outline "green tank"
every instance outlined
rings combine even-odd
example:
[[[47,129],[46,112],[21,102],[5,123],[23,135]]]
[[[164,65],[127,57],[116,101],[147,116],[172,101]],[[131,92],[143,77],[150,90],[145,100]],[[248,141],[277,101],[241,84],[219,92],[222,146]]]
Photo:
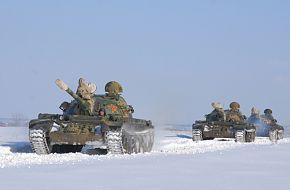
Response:
[[[56,81],[58,86],[72,96],[74,100],[70,102],[63,102],[59,108],[64,112],[61,114],[39,114],[37,119],[34,119],[29,122],[29,137],[33,152],[40,154],[61,153],[76,152],[81,152],[84,147],[94,147],[87,152],[92,153],[106,153],[117,154],[151,152],[154,141],[154,127],[150,120],[137,119],[132,117],[133,107],[127,104],[123,98],[118,94],[109,94],[99,95],[93,94],[88,98],[84,98],[79,94],[74,92],[61,80]]]
[[[192,126],[192,140],[198,142],[196,141],[207,140],[212,140],[215,138],[235,138],[236,143],[237,142],[254,142],[255,140],[255,134],[256,128],[254,125],[250,124],[245,121],[239,122],[223,120],[218,121],[216,120],[206,119],[208,120],[199,121],[195,121],[195,122]]]

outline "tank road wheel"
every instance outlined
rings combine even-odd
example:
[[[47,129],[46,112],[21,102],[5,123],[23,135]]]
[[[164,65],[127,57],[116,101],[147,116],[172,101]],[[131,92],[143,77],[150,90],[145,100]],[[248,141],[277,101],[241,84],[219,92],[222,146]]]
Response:
[[[195,142],[202,141],[203,140],[202,135],[202,131],[199,129],[193,129],[192,132],[192,140]]]
[[[254,129],[250,130],[246,130],[245,133],[246,133],[245,136],[245,142],[254,142],[255,140],[255,138],[256,134]]]
[[[236,130],[235,137],[235,142],[240,142],[241,143],[245,142],[245,131],[243,130],[238,130],[237,132]]]
[[[50,154],[52,151],[52,145],[51,147],[49,136],[41,129],[31,129],[29,132],[29,137],[31,145],[33,152],[40,155],[41,154]]]
[[[269,140],[273,143],[277,143],[278,137],[278,131],[276,130],[270,130],[269,133]]]

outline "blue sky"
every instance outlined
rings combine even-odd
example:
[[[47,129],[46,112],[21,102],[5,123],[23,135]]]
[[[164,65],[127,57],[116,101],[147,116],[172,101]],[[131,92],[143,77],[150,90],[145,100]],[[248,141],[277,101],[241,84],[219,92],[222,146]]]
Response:
[[[1,100],[0,117],[8,117],[18,112],[29,118],[35,118],[39,112],[59,113],[58,106],[64,100],[70,100],[70,97],[58,89],[54,83],[56,78],[61,78],[75,91],[78,79],[82,77],[97,84],[98,93],[104,93],[105,83],[111,80],[119,81],[123,85],[125,97],[128,103],[134,105],[136,112],[135,117],[150,119],[157,123],[184,123],[189,124],[211,111],[211,101],[221,101],[226,109],[231,101],[239,101],[244,114],[249,115],[253,105],[260,109],[271,108],[280,123],[290,124],[290,53],[290,3],[286,1],[147,1],[53,1],[46,2],[33,1],[0,1],[0,72]]]

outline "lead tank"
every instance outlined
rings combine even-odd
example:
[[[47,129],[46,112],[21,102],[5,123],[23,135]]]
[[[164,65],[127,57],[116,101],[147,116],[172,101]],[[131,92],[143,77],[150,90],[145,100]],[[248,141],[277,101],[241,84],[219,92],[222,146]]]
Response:
[[[89,96],[82,95],[86,89],[90,90],[90,84],[86,84],[83,79],[80,79],[79,86],[85,86],[86,88],[79,88],[76,94],[62,81],[58,79],[56,82],[60,89],[64,90],[75,99],[69,103],[64,101],[59,108],[64,112],[61,114],[39,114],[37,119],[34,119],[29,122],[29,137],[33,152],[40,154],[78,152],[82,151],[83,147],[91,147],[97,152],[116,154],[150,152],[152,148],[154,140],[154,128],[150,120],[137,119],[132,117],[133,107],[128,105],[118,92],[122,92],[121,86],[114,81],[107,84],[106,89],[107,93],[104,95],[97,95],[91,92],[87,93]],[[115,83],[120,89],[113,93]]]

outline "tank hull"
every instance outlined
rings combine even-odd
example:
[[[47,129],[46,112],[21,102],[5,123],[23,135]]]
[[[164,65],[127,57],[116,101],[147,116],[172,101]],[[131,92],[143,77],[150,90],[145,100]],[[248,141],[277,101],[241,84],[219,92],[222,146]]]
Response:
[[[94,143],[95,144],[99,144],[102,149],[108,149],[108,152],[117,153],[129,153],[150,152],[152,148],[154,140],[154,128],[151,122],[149,121],[139,119],[129,118],[117,121],[112,121],[104,120],[101,118],[93,116],[71,116],[47,114],[40,114],[38,119],[31,120],[29,125],[30,139],[33,151],[39,154],[75,152],[80,152],[85,145]],[[119,141],[116,141],[116,138],[110,135],[115,135],[120,136]],[[119,148],[110,148],[110,146],[113,147],[117,146]],[[109,141],[111,137],[113,140]]]

